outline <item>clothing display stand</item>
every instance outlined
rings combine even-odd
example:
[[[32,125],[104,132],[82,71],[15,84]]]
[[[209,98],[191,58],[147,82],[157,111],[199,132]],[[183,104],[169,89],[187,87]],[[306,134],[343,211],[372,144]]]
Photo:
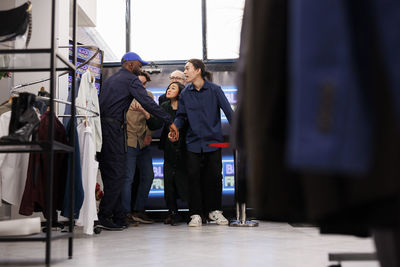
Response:
[[[100,52],[100,48],[90,45],[77,45],[77,47],[93,48],[96,49],[96,52],[89,58],[76,67],[76,70],[81,68],[93,60]],[[21,84],[13,86],[11,89],[11,94],[12,94],[21,88],[45,82],[50,80],[50,78],[44,78],[46,79],[41,79],[39,80]],[[69,73],[71,71],[66,71],[58,75],[58,78]],[[73,46],[60,46],[57,48],[70,48]],[[55,100],[53,101],[60,102],[56,100],[58,99],[54,99]],[[69,102],[65,104],[71,104]],[[79,108],[79,106],[75,106],[78,108]]]
[[[341,262],[344,261],[376,261],[377,257],[376,253],[329,253],[328,255],[329,261],[335,261],[339,263],[333,265],[329,265],[329,267],[341,267]]]
[[[239,178],[238,178],[240,174],[239,165],[241,164],[239,154],[237,150],[234,150],[234,154],[235,182],[235,190],[236,212],[236,219],[232,220],[229,222],[229,226],[234,227],[256,227],[260,224],[259,223],[251,220],[248,220],[246,216],[246,204],[242,198],[241,198],[239,193],[244,194],[244,192],[240,192],[241,188],[239,185]]]
[[[57,40],[56,31],[56,0],[52,0],[51,15],[51,48],[27,49],[16,49],[0,50],[0,55],[11,55],[21,54],[31,58],[49,56],[50,63],[50,67],[42,66],[27,68],[24,65],[8,67],[0,67],[0,72],[50,72],[50,105],[49,138],[45,141],[41,141],[6,143],[0,143],[0,153],[16,153],[39,152],[49,154],[48,165],[48,180],[46,186],[46,214],[52,214],[53,206],[53,174],[54,152],[71,153],[70,163],[70,202],[69,231],[66,233],[52,233],[51,229],[52,223],[52,215],[48,216],[46,223],[46,233],[24,236],[0,237],[0,242],[17,242],[38,241],[46,243],[45,260],[46,267],[51,265],[51,240],[68,238],[68,257],[72,259],[73,249],[73,230],[74,224],[73,213],[74,178],[74,158],[75,136],[74,125],[69,133],[71,142],[67,145],[61,143],[54,140],[54,104],[57,74],[56,71],[69,71],[72,75],[72,87],[71,91],[72,95],[71,112],[72,122],[74,123],[75,119],[75,76],[76,54],[77,48],[76,44],[77,12],[77,0],[73,0],[73,50],[72,52],[73,58],[71,63],[60,54],[58,53],[56,44]]]

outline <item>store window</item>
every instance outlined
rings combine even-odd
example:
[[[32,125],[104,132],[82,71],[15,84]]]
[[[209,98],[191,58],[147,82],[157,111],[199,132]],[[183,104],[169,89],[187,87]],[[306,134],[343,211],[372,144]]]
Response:
[[[202,47],[201,0],[137,0],[131,0],[131,50],[137,52],[145,61],[176,60],[186,60],[192,58],[202,58]]]
[[[126,30],[125,32],[126,24],[125,20],[126,6],[126,0],[97,0],[97,21],[96,28],[85,28],[92,33],[88,34],[91,38],[95,38],[95,42],[104,52],[104,62],[119,62],[126,49]]]
[[[241,26],[245,0],[207,0],[206,4],[207,12],[207,55],[208,59],[231,59],[238,58],[239,54],[240,38]]]

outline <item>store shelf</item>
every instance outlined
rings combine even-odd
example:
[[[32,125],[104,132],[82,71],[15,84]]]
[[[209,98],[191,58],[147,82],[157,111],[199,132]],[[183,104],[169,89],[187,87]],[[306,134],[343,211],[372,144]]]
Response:
[[[39,152],[49,152],[50,150],[50,142],[48,141],[40,141],[38,142],[27,142],[23,143],[19,142],[10,143],[0,142],[0,153],[16,153]],[[66,145],[56,141],[53,141],[54,147],[53,145],[54,152],[71,152],[73,151],[73,147]]]
[[[37,234],[24,236],[6,236],[0,237],[0,242],[33,242],[37,241],[42,242],[46,241],[46,233],[41,233]],[[51,236],[51,240],[55,240],[59,239],[68,238],[73,236],[73,234],[69,232],[52,232]]]
[[[77,0],[72,0],[72,23],[73,62],[72,64],[57,51],[56,23],[57,19],[56,12],[56,0],[51,0],[51,21],[49,22],[51,26],[51,39],[50,48],[22,49],[4,49],[0,50],[0,72],[49,72],[50,80],[50,92],[54,94],[56,87],[57,71],[76,71],[75,63],[76,61],[76,39],[77,17]],[[45,141],[20,143],[0,142],[0,153],[16,153],[39,152],[49,153],[46,168],[51,178],[46,181],[45,199],[47,203],[45,210],[50,215],[52,211],[53,191],[52,180],[54,173],[54,152],[71,152],[73,156],[74,154],[74,131],[70,131],[73,146],[66,145],[53,140],[53,133],[51,136],[51,141]],[[46,243],[45,250],[45,262],[46,266],[51,266],[51,240],[68,238],[68,257],[72,259],[73,249],[73,227],[70,232],[62,233],[49,231],[35,235],[23,236],[7,236],[0,237],[0,242],[42,241]],[[71,171],[70,188],[70,195],[74,195],[74,173],[73,169],[74,163],[74,156],[70,157],[70,165],[69,170]],[[54,122],[55,114],[51,113],[49,119],[49,131],[54,133]],[[75,89],[75,75],[72,75],[72,95],[74,95]],[[73,205],[71,205],[70,210],[69,222],[73,223]],[[52,225],[52,216],[47,219],[47,224]],[[55,100],[51,97],[52,106]],[[74,112],[71,120],[75,119]],[[74,104],[71,108],[75,108]]]
[[[3,57],[2,61],[4,65],[0,65],[0,72],[34,72],[51,71],[51,67],[49,66],[51,55],[51,49],[8,49],[4,50],[0,50],[0,57]],[[75,66],[72,64],[60,54],[56,52],[56,71],[62,71],[75,70]]]

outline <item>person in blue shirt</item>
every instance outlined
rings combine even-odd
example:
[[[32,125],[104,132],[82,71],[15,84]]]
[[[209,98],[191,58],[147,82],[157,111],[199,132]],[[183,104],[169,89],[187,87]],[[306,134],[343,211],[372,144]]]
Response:
[[[222,109],[231,124],[233,111],[221,87],[211,82],[211,73],[205,69],[204,63],[199,59],[189,59],[186,64],[184,73],[186,77],[187,85],[180,95],[176,117],[174,122],[179,129],[183,128],[186,123],[188,127],[186,135],[187,153],[186,159],[188,172],[189,194],[189,207],[191,218],[189,226],[202,226],[202,218],[206,217],[220,225],[227,225],[228,221],[223,215],[221,209],[222,187],[222,169],[221,148],[213,147],[209,146],[210,144],[223,142],[220,108]],[[179,137],[170,131],[169,137],[170,141],[177,141]]]
[[[161,119],[165,124],[169,126],[171,134],[174,138],[179,138],[179,133],[170,116],[167,112],[155,103],[153,99],[148,95],[142,83],[135,74],[140,72],[140,68],[148,63],[141,59],[139,55],[133,52],[128,52],[123,56],[121,61],[122,65],[121,69],[104,81],[99,96],[99,100],[101,119],[102,136],[103,140],[101,151],[98,155],[99,165],[104,188],[104,195],[100,203],[98,217],[100,225],[107,230],[121,230],[127,226],[121,203],[121,193],[124,181],[126,166],[126,131],[125,114],[134,98],[151,114]]]

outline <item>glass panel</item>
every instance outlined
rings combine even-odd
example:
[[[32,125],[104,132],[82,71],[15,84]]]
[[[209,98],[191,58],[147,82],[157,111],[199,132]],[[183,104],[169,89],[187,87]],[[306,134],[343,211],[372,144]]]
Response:
[[[206,4],[207,10],[207,55],[209,59],[227,59],[238,58],[239,54],[240,34],[245,0],[214,0],[210,1],[208,0]]]
[[[83,27],[81,28],[84,33],[80,33],[88,36],[92,40],[84,41],[78,40],[85,44],[92,44],[92,42],[97,45],[100,49],[104,51],[104,62],[119,62],[126,50],[126,36],[125,32],[126,24],[125,20],[126,6],[126,0],[97,0],[97,20],[95,28],[89,27]]]
[[[131,14],[132,18],[131,25],[131,50],[138,53],[144,60],[148,61],[171,60],[184,60],[192,58],[202,58],[202,40],[201,17],[201,0],[148,0],[144,1],[136,0],[132,0],[131,5]]]

